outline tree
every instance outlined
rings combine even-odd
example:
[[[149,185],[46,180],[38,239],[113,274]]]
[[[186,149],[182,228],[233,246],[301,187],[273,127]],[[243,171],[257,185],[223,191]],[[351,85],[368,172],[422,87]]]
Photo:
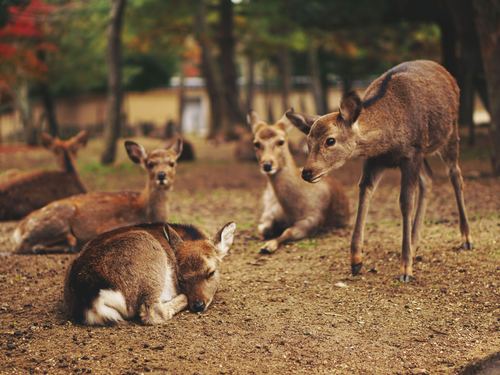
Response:
[[[494,175],[500,176],[500,2],[497,0],[474,0],[474,8],[476,12],[475,19],[475,23],[478,33],[487,85],[491,120],[491,128],[493,135],[493,149],[492,165]]]
[[[107,126],[105,132],[105,148],[101,158],[102,164],[109,164],[115,161],[116,153],[116,144],[121,132],[122,124],[122,98],[123,94],[122,89],[122,54],[121,37],[126,0],[112,0],[112,4],[110,14],[110,20],[108,28],[108,50],[107,54],[108,70],[108,97],[107,101],[108,111],[108,115]]]

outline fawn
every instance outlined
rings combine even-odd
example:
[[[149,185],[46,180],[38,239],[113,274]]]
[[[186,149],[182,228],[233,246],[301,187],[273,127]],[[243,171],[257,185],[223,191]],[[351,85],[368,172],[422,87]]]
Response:
[[[123,226],[145,222],[167,221],[167,203],[168,191],[172,189],[176,170],[176,161],[182,151],[182,140],[179,139],[166,149],[157,149],[147,153],[141,145],[131,141],[126,141],[125,146],[129,157],[134,163],[139,164],[147,171],[147,183],[142,192],[95,192],[78,195],[56,201],[32,213],[19,223],[13,235],[13,239],[18,253],[42,252],[58,252],[69,247],[73,250],[77,250],[80,246],[97,235],[106,231]]]
[[[314,234],[319,229],[330,229],[334,227],[343,227],[347,225],[349,218],[349,203],[342,186],[334,178],[329,178],[322,182],[314,185],[308,184],[300,178],[300,172],[288,147],[287,129],[291,128],[290,122],[284,115],[275,125],[270,125],[260,120],[255,111],[250,111],[246,119],[252,128],[254,136],[254,147],[261,170],[268,178],[268,183],[263,195],[263,201],[264,209],[259,222],[258,229],[260,235],[265,239],[270,239],[261,249],[261,253],[271,253],[277,250],[282,243],[291,240],[298,240]]]
[[[420,60],[403,63],[391,69],[373,82],[367,89],[363,101],[352,91],[342,98],[339,111],[322,116],[306,116],[290,111],[286,115],[299,129],[308,134],[309,156],[302,174],[306,181],[315,182],[331,170],[339,167],[352,157],[366,158],[360,182],[359,202],[356,222],[351,244],[351,269],[353,275],[359,274],[362,264],[362,248],[364,227],[370,200],[385,168],[398,167],[401,172],[400,206],[403,219],[403,233],[400,281],[409,282],[412,277],[413,250],[417,248],[426,207],[427,196],[432,184],[432,172],[425,156],[438,153],[447,166],[457,202],[464,249],[472,249],[472,244],[463,196],[463,180],[458,162],[459,150],[458,117],[459,89],[453,77],[440,65],[431,61]],[[418,186],[418,199],[413,224],[411,218]]]
[[[75,136],[67,140],[62,140],[45,133],[41,134],[42,145],[55,155],[57,163],[61,167],[61,171],[36,171],[16,174],[12,177],[0,182],[0,220],[16,220],[22,218],[31,212],[44,206],[53,201],[77,194],[85,193],[86,189],[81,181],[75,166],[75,160],[78,150],[86,145],[88,138],[87,131],[82,131]]]
[[[232,244],[236,227],[235,223],[228,223],[218,231],[212,241],[196,227],[176,224],[154,223],[120,228],[100,235],[86,244],[81,252],[68,269],[64,291],[65,306],[71,317],[78,322],[87,325],[101,325],[114,323],[124,320],[139,317],[143,324],[163,324],[174,315],[188,307],[193,312],[204,312],[211,303],[220,282],[220,264],[222,259],[228,252]]]

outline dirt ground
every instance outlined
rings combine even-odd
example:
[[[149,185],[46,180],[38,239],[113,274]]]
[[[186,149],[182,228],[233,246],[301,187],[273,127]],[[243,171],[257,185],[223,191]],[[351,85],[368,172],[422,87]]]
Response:
[[[360,277],[350,277],[349,252],[351,228],[290,244],[270,256],[258,255],[259,240],[255,232],[260,209],[260,194],[266,181],[254,164],[238,164],[232,158],[232,146],[201,146],[197,142],[198,162],[179,165],[175,191],[171,195],[171,221],[194,223],[211,233],[230,219],[238,223],[237,236],[231,254],[224,260],[221,286],[212,305],[205,314],[180,313],[164,326],[146,327],[134,322],[113,327],[91,328],[73,325],[62,313],[61,302],[64,272],[75,255],[13,256],[9,237],[16,223],[0,223],[0,372],[12,374],[41,373],[91,373],[254,374],[324,373],[333,374],[423,374],[474,373],[479,366],[466,368],[467,364],[491,356],[489,374],[499,373],[500,320],[500,182],[488,175],[489,166],[483,149],[464,150],[463,168],[466,182],[466,198],[475,246],[474,251],[461,251],[457,212],[451,186],[439,160],[433,160],[435,183],[415,267],[416,281],[406,285],[398,282],[401,230],[398,200],[399,172],[388,171],[373,200],[366,231],[364,270]],[[83,179],[91,189],[139,189],[144,183],[143,173],[122,155],[116,167],[100,167],[97,161],[98,144],[92,142],[78,161]],[[0,170],[50,165],[50,157],[41,151],[28,161],[25,153],[9,153],[0,159]],[[361,161],[353,161],[334,174],[345,184],[354,212]]]

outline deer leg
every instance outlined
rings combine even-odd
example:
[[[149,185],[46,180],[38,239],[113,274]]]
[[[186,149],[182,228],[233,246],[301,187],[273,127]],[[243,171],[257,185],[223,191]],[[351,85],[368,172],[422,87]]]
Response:
[[[400,280],[403,282],[409,282],[413,275],[412,266],[413,264],[412,237],[412,227],[411,218],[413,211],[415,194],[420,172],[421,160],[408,159],[403,161],[401,167],[401,182],[400,205],[403,221],[402,257],[401,260],[401,275]]]
[[[432,172],[429,165],[425,159],[424,161],[424,167],[421,172],[419,176],[419,186],[417,207],[413,223],[412,232],[412,248],[416,251],[419,243],[421,230],[424,220],[427,204],[428,194],[432,188]]]
[[[288,241],[299,240],[307,236],[317,228],[319,221],[315,218],[309,218],[297,221],[293,226],[286,229],[284,231],[280,236],[275,239],[268,241],[264,245],[260,250],[260,254],[270,254],[274,252],[278,249],[281,244]]]
[[[265,191],[263,197],[264,209],[259,221],[258,230],[260,236],[264,239],[269,239],[281,235],[286,227],[285,215],[281,206],[277,200],[271,187],[268,186]]]
[[[351,242],[351,269],[352,275],[358,275],[362,267],[362,249],[364,234],[364,228],[371,198],[381,178],[384,168],[373,160],[369,159],[364,163],[362,175],[359,184],[359,197],[356,221]]]
[[[462,248],[466,250],[471,250],[473,247],[465,205],[463,190],[463,179],[461,170],[458,164],[458,147],[459,149],[458,136],[452,138],[452,139],[441,153],[441,157],[446,164],[448,169],[450,180],[454,189],[455,196],[459,214],[460,229],[463,241]]]
[[[170,301],[168,302],[162,302],[158,300],[153,303],[144,302],[140,307],[139,313],[140,319],[143,324],[150,325],[164,324],[174,316],[174,315],[183,310],[187,307],[187,298],[184,294],[180,294]]]

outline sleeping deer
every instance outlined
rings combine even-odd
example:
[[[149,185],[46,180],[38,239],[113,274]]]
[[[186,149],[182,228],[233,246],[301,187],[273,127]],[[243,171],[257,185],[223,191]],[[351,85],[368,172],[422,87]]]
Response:
[[[69,267],[66,277],[64,295],[66,309],[71,317],[79,323],[89,325],[100,325],[109,324],[138,317],[143,324],[163,324],[174,315],[188,307],[193,312],[204,312],[212,302],[220,281],[220,265],[222,258],[226,256],[232,244],[236,227],[235,223],[227,223],[211,240],[196,227],[176,224],[155,223],[124,227],[102,234],[86,244],[80,254]]]
[[[447,166],[457,202],[464,249],[472,249],[472,244],[463,196],[463,180],[458,162],[459,148],[459,137],[457,125],[459,98],[459,89],[453,77],[439,64],[429,61],[420,60],[403,63],[391,69],[373,82],[367,89],[363,100],[354,92],[346,94],[341,101],[339,111],[322,116],[306,116],[290,111],[286,115],[298,128],[308,135],[309,156],[301,176],[308,182],[317,182],[332,169],[340,168],[349,158],[361,157],[366,159],[360,182],[359,202],[356,222],[351,244],[351,266],[353,275],[359,274],[362,264],[362,248],[364,227],[370,199],[380,180],[384,169],[397,166],[401,172],[400,206],[403,218],[403,233],[401,267],[401,281],[408,282],[412,276],[413,251],[418,245],[426,207],[427,195],[431,188],[431,170],[425,156],[438,153]],[[412,225],[411,219],[417,187],[418,195],[416,210]]]
[[[42,145],[53,153],[61,170],[57,171],[36,171],[17,174],[0,182],[0,220],[17,220],[53,201],[77,194],[85,193],[86,189],[82,183],[76,169],[75,160],[78,150],[86,145],[88,137],[87,131],[82,131],[75,136],[67,140],[52,137],[46,133],[41,134]]]
[[[271,253],[277,250],[282,243],[293,240],[298,240],[312,235],[319,230],[326,230],[336,227],[343,227],[347,225],[349,218],[349,203],[342,187],[334,178],[328,178],[318,184],[312,185],[303,181],[288,146],[287,128],[291,128],[290,122],[284,115],[275,125],[269,125],[260,119],[255,111],[250,111],[247,118],[254,135],[254,146],[261,171],[268,177],[268,183],[263,195],[264,209],[259,223],[258,230],[263,239],[270,239],[261,249],[261,253]]]
[[[145,188],[140,192],[95,192],[79,195],[56,201],[32,213],[19,223],[13,235],[13,239],[18,253],[59,252],[68,248],[76,250],[83,244],[97,235],[115,228],[128,225],[146,222],[167,221],[167,203],[168,191],[172,189],[176,170],[176,161],[182,150],[182,140],[178,139],[174,144],[165,149],[157,149],[147,153],[141,145],[131,141],[126,141],[125,146],[129,157],[134,163],[139,164],[147,171],[147,182]]]

